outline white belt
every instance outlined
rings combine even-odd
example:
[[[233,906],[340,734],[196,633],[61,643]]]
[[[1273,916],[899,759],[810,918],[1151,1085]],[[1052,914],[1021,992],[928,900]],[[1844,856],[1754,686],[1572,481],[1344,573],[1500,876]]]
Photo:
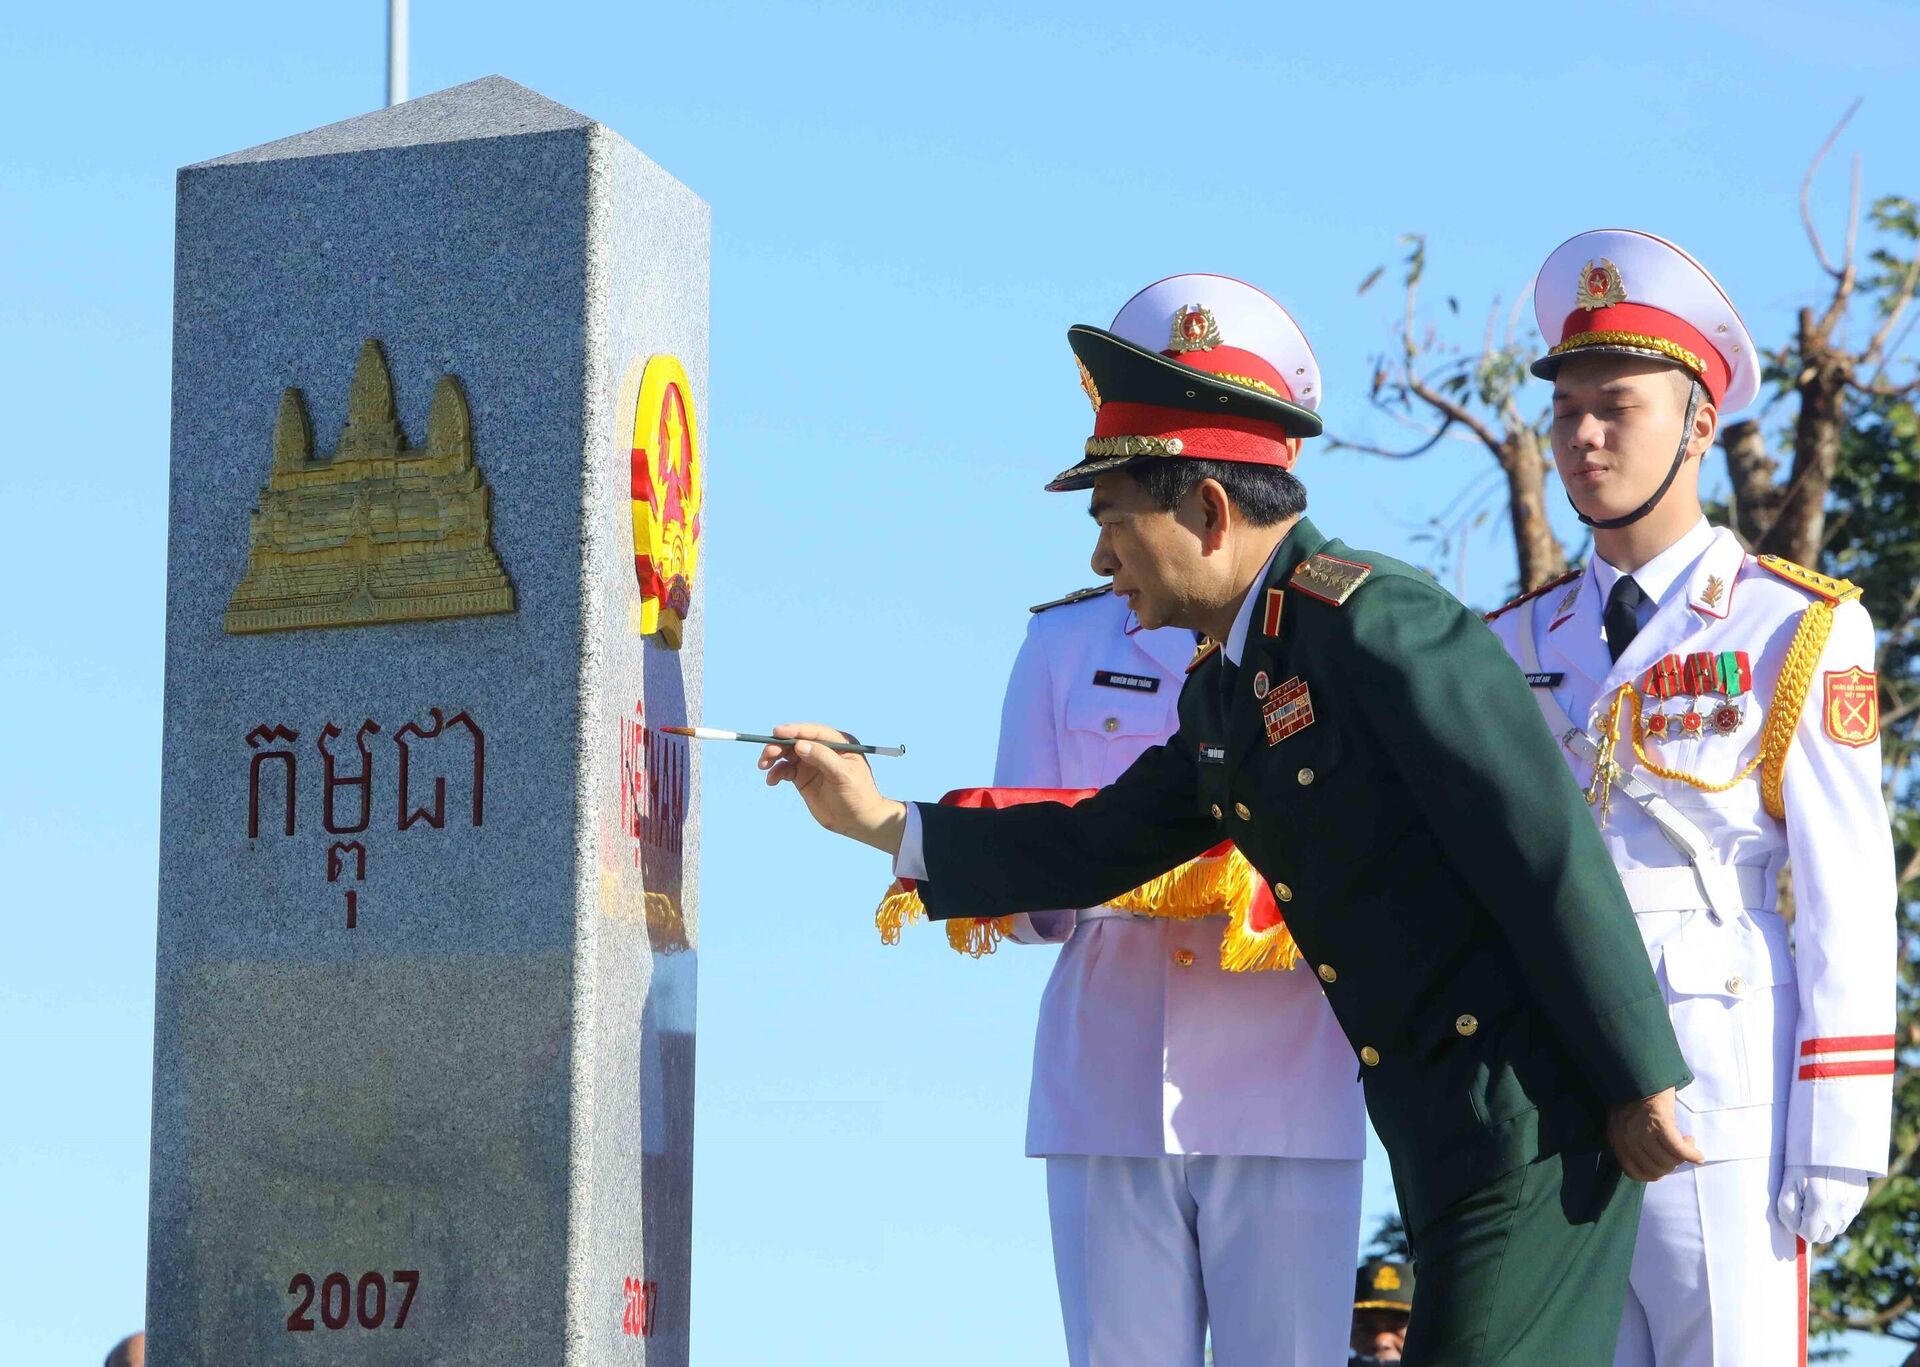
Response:
[[[1717,907],[1738,907],[1748,911],[1773,911],[1778,887],[1769,866],[1702,864],[1663,868],[1621,869],[1619,875],[1635,914],[1687,911]]]
[[[1081,922],[1115,919],[1148,922],[1188,921],[1210,919],[1206,917],[1157,917],[1144,913],[1118,909],[1106,906],[1101,906],[1077,911],[1077,919]],[[1226,913],[1215,913],[1223,918]]]

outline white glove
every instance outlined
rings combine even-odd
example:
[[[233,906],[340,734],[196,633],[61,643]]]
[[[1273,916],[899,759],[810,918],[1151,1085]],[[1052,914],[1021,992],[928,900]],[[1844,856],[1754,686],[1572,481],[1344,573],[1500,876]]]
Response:
[[[1776,1209],[1780,1220],[1786,1228],[1811,1244],[1826,1244],[1842,1233],[1858,1214],[1867,1197],[1872,1175],[1863,1171],[1839,1167],[1789,1165],[1784,1171]]]

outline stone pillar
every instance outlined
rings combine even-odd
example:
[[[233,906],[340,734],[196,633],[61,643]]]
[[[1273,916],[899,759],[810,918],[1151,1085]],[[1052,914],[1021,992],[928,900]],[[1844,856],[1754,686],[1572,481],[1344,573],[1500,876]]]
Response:
[[[613,132],[510,81],[492,78],[183,170],[179,179],[148,1329],[152,1361],[163,1363],[683,1364],[687,1361],[698,825],[698,759],[657,727],[698,719],[703,618],[699,563],[710,223],[706,205]]]

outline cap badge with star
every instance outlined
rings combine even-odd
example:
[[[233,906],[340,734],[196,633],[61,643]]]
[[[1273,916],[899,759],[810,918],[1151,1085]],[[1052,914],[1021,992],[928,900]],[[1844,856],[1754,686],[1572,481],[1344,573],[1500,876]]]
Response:
[[[1320,370],[1302,330],[1282,306],[1255,286],[1224,275],[1192,274],[1169,277],[1139,292],[1121,309],[1107,329],[1077,324],[1068,333],[1083,387],[1096,401],[1094,434],[1086,441],[1082,460],[1047,485],[1053,491],[1085,489],[1100,475],[1144,461],[1172,458],[1220,460],[1291,468],[1303,438],[1320,435]]]
[[[1210,350],[1223,344],[1217,321],[1211,310],[1197,303],[1182,307],[1175,312],[1168,351],[1183,354],[1188,352]]]
[[[1700,382],[1722,414],[1733,414],[1758,396],[1761,369],[1752,340],[1727,294],[1701,264],[1678,246],[1649,232],[1607,228],[1578,234],[1557,248],[1542,267],[1534,284],[1535,317],[1549,351],[1530,367],[1535,375],[1550,380],[1567,357],[1585,354],[1639,355],[1677,367]]]

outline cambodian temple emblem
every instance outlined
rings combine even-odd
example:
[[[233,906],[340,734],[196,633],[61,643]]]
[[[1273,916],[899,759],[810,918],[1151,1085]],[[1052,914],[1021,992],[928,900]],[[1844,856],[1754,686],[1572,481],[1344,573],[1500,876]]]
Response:
[[[379,343],[369,338],[361,349],[350,390],[347,419],[334,452],[317,455],[303,395],[297,387],[284,390],[274,431],[272,471],[253,512],[247,569],[225,613],[225,630],[233,634],[428,620],[514,611],[515,592],[491,543],[490,491],[474,463],[469,409],[460,382],[443,374],[433,392],[424,446],[408,446],[396,413],[391,373]]]

